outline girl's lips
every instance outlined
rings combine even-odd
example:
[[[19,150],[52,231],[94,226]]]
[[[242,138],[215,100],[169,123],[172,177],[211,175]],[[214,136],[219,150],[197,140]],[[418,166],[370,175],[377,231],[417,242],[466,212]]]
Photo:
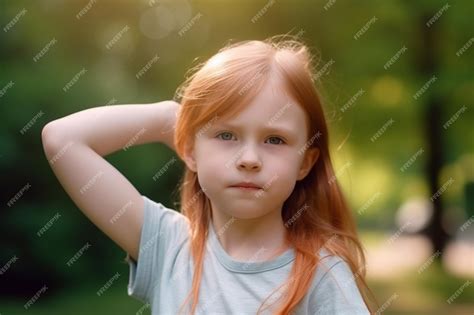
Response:
[[[236,184],[231,186],[231,187],[246,188],[261,189],[261,187],[253,183],[249,182],[243,182]]]
[[[241,186],[231,186],[231,188],[235,188],[247,190],[260,190],[260,188],[258,187]]]

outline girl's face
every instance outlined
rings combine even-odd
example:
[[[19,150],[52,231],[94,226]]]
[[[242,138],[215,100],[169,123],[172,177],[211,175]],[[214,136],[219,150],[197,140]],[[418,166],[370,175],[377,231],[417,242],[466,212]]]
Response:
[[[204,192],[211,201],[212,209],[239,219],[255,219],[274,212],[281,213],[282,203],[292,194],[296,181],[304,178],[316,161],[318,154],[317,149],[304,150],[307,139],[306,115],[302,108],[286,95],[282,86],[268,82],[262,91],[236,116],[230,119],[223,120],[218,117],[199,130],[195,139],[194,149],[187,155],[185,162],[191,170],[197,172],[199,182]],[[260,189],[247,189],[232,187],[243,182],[250,182],[260,187]]]

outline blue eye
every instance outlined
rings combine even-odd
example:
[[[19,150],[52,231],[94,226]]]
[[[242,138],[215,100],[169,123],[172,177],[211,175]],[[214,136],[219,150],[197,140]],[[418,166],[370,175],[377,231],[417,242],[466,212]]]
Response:
[[[276,145],[280,144],[284,144],[286,142],[284,140],[278,137],[273,136],[273,137],[268,138],[271,139],[276,139],[281,141],[281,143],[271,143]]]
[[[232,136],[233,136],[231,132],[221,132],[223,133],[219,133],[216,137],[220,139],[225,141],[230,140],[232,140]],[[274,136],[270,137],[269,136],[268,140],[275,139],[281,141],[279,143],[277,140],[276,144],[275,142],[270,142],[270,144],[278,145],[287,143],[282,139],[282,138]]]
[[[223,132],[219,134],[218,133],[217,137],[223,140],[232,140],[228,138],[225,139],[219,136],[223,135],[231,135],[232,138],[232,134],[229,132]]]

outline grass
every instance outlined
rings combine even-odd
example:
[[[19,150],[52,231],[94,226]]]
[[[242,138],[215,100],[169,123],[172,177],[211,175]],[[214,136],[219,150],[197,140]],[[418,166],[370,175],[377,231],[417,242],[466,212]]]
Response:
[[[446,301],[468,280],[455,277],[443,271],[439,264],[434,264],[420,275],[407,274],[388,281],[380,281],[373,279],[369,279],[368,284],[371,289],[375,294],[382,309],[386,310],[382,313],[387,315],[410,314],[424,314],[443,315],[448,314],[453,315],[470,314],[474,314],[474,291],[471,285],[465,286],[464,290],[450,304]],[[386,308],[383,307],[386,302]]]

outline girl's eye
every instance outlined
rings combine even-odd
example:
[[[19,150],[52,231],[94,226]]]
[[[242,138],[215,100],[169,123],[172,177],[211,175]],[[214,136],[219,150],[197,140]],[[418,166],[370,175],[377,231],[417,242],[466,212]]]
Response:
[[[269,142],[272,144],[277,145],[281,144],[285,144],[285,141],[279,137],[278,137],[273,136],[267,139],[271,141]],[[217,137],[223,140],[231,140],[233,135],[229,132],[223,132],[219,134],[218,133]],[[276,142],[274,141],[272,142],[271,140],[276,140]]]
[[[268,138],[271,139],[275,139],[281,141],[280,143],[271,143],[273,144],[277,144],[275,145],[280,144],[284,144],[285,143],[284,140],[278,137],[273,136],[273,137]]]
[[[222,139],[223,140],[231,140],[232,138],[232,134],[229,132],[223,132],[217,135],[218,139],[219,137]],[[228,137],[220,137],[220,136],[221,136],[224,135]],[[229,139],[228,135],[229,136],[231,137]]]

